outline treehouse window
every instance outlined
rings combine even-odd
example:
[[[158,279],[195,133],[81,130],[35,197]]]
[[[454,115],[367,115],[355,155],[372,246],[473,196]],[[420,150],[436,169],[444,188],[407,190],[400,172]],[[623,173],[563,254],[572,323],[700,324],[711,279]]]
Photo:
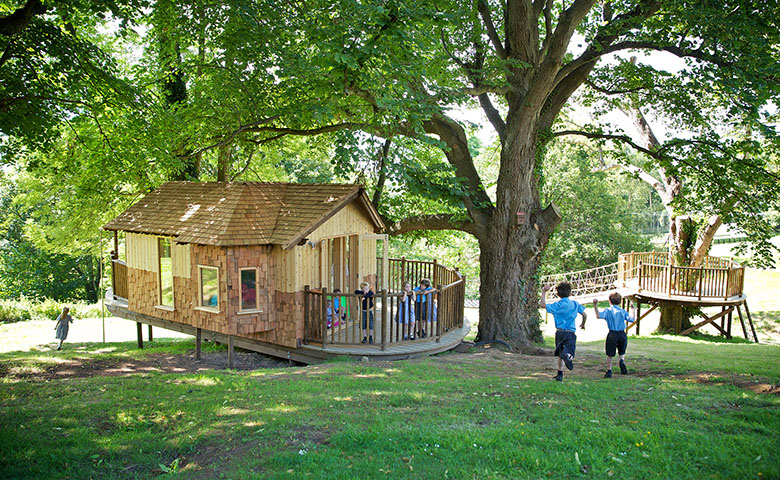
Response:
[[[159,293],[160,305],[170,307],[174,307],[173,278],[172,260],[170,239],[166,238],[158,238],[158,245],[159,271]]]
[[[258,309],[257,294],[258,272],[257,268],[246,268],[240,270],[241,292],[241,311]]]
[[[199,266],[199,287],[200,299],[199,306],[210,309],[218,310],[219,306],[218,294],[219,290],[219,284],[218,279],[219,271],[217,267]]]

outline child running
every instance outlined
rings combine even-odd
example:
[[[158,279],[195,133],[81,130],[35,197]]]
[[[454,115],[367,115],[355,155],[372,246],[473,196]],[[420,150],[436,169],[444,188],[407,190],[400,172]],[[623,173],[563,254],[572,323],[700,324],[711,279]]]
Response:
[[[576,347],[576,327],[575,323],[577,314],[583,315],[580,328],[584,329],[587,317],[584,306],[568,298],[571,292],[571,285],[566,282],[562,282],[555,288],[560,300],[547,306],[545,297],[551,286],[547,285],[543,286],[540,301],[540,308],[544,308],[553,315],[555,323],[557,329],[555,339],[556,348],[554,354],[557,358],[557,365],[558,371],[554,379],[558,381],[563,381],[562,362],[569,370],[573,370],[573,363]]]
[[[619,356],[619,367],[622,374],[626,374],[628,370],[625,364],[625,356],[627,344],[627,337],[626,330],[627,324],[633,322],[633,318],[624,309],[619,306],[622,300],[621,294],[614,292],[608,296],[611,306],[600,313],[598,307],[598,300],[594,298],[593,303],[596,317],[606,320],[609,330],[606,340],[605,345],[607,360],[607,370],[603,378],[612,378],[612,365],[616,350]]]

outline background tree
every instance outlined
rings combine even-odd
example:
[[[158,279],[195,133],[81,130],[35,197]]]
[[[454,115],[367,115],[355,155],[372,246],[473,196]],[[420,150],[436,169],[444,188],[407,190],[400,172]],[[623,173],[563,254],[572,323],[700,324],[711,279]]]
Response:
[[[632,72],[599,61],[621,51],[664,51],[689,61],[691,67],[675,77],[678,96],[665,95],[670,110],[686,109],[686,99],[700,91],[721,90],[743,123],[769,138],[775,134],[761,108],[777,95],[777,52],[778,36],[776,6],[739,1],[710,4],[642,0],[618,3],[575,0],[570,3],[512,0],[502,3],[481,0],[474,3],[341,3],[310,6],[304,17],[288,10],[282,24],[307,33],[307,62],[284,63],[282,69],[289,74],[303,68],[297,78],[307,78],[299,103],[305,111],[325,110],[325,118],[306,115],[283,117],[251,130],[259,142],[286,133],[312,132],[326,128],[359,130],[384,138],[403,136],[440,150],[448,165],[427,177],[440,188],[430,188],[430,198],[445,208],[437,212],[395,217],[388,231],[398,234],[420,229],[457,229],[473,234],[479,242],[481,275],[480,339],[501,339],[517,345],[539,339],[536,276],[541,255],[560,219],[555,207],[544,207],[539,194],[540,160],[551,137],[574,132],[559,128],[556,121],[570,97],[591,79],[607,78],[619,81]],[[777,198],[777,173],[739,156],[724,165],[718,155],[704,154],[693,166],[712,182],[697,184],[697,194],[703,199],[737,194],[757,174],[768,181],[751,185],[755,201]],[[469,149],[466,127],[451,114],[452,106],[478,104],[498,134],[501,146],[495,202],[488,196]],[[717,143],[684,140],[674,143],[688,158],[717,150]],[[670,75],[645,64],[642,70],[656,94],[667,86],[662,80]],[[670,171],[684,167],[669,158],[652,157]],[[246,19],[250,31],[265,25],[254,17]],[[516,225],[516,213],[526,213],[528,225]],[[721,173],[728,169],[729,182]]]

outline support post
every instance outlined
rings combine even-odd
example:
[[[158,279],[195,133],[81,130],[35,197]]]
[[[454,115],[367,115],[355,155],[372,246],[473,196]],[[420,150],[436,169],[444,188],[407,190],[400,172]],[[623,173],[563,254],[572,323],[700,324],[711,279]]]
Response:
[[[234,336],[229,334],[228,339],[228,368],[233,370],[234,366]]]
[[[744,306],[748,321],[750,327],[754,338],[755,343],[759,343],[752,319],[752,318],[747,305],[747,304],[746,300],[743,305],[745,305]]]
[[[148,327],[148,341],[151,342],[153,341],[153,328],[151,324],[149,324]]]
[[[741,325],[745,339],[749,339],[748,333],[744,319],[740,308],[740,304],[737,305],[737,310]]]
[[[328,290],[324,285],[322,289],[321,304],[321,314],[320,318],[316,320],[316,324],[320,334],[321,341],[323,346],[327,343],[327,319],[327,301],[326,299]]]
[[[137,324],[137,338],[138,348],[141,349],[143,348],[142,327],[142,325],[140,322],[136,322]]]
[[[201,353],[202,333],[202,329],[198,327],[196,330],[196,347],[195,356],[196,360],[201,360]]]
[[[381,349],[383,352],[386,348],[386,342],[385,329],[388,324],[387,319],[388,321],[387,289],[382,288],[381,293],[382,304],[381,313],[381,320],[380,333]]]
[[[731,310],[728,315],[727,326],[727,338],[731,339],[732,337],[731,330],[732,330],[733,310],[732,308],[732,312]]]
[[[441,297],[442,289],[442,285],[437,284],[437,301],[438,305],[436,319],[435,319],[436,342],[440,342],[442,334],[441,323],[442,317],[443,317],[441,309],[444,309],[445,313],[449,313],[449,309],[450,305],[445,305]],[[433,300],[431,300],[431,321],[434,322],[433,315]]]
[[[304,341],[305,343],[310,340],[311,330],[310,318],[309,305],[309,292],[310,288],[309,285],[305,285],[304,288]]]
[[[641,308],[641,301],[637,298],[637,309],[636,330],[637,337],[640,333]],[[640,263],[640,274],[641,272],[641,261]]]

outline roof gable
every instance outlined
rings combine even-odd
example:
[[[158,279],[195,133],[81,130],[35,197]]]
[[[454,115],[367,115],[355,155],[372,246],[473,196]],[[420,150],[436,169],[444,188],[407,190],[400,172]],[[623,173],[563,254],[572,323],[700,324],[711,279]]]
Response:
[[[344,184],[302,184],[280,183],[168,182],[155,190],[103,227],[108,230],[117,230],[177,237],[177,242],[224,246],[278,244],[289,249],[351,201],[357,201],[377,229],[384,228],[381,219],[360,186]]]

